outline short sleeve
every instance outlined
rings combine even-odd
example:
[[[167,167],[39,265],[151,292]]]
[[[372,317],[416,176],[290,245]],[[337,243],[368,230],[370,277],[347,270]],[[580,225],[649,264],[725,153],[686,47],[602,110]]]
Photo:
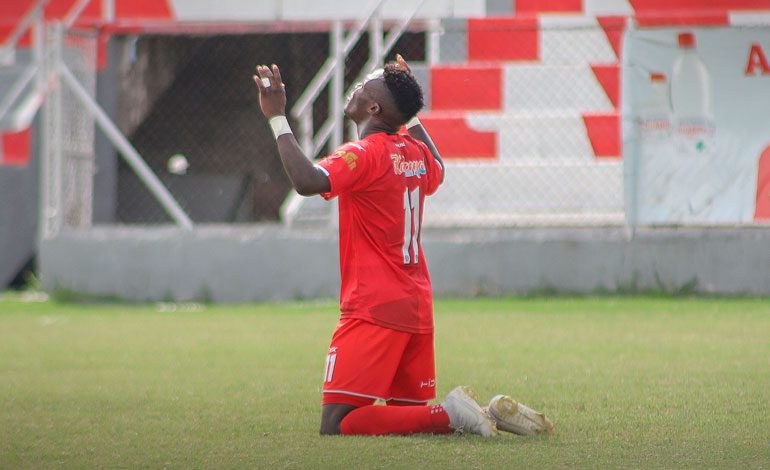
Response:
[[[358,143],[350,142],[339,147],[330,155],[317,162],[317,166],[322,169],[329,179],[331,190],[326,193],[321,193],[322,197],[327,200],[343,194],[356,191],[365,188],[368,183],[370,171],[371,159],[366,157],[366,149]]]
[[[422,141],[416,141],[421,151],[422,151],[427,171],[426,186],[424,189],[426,195],[433,195],[437,190],[441,183],[443,175],[443,169],[441,165],[438,161],[432,154],[427,146]]]

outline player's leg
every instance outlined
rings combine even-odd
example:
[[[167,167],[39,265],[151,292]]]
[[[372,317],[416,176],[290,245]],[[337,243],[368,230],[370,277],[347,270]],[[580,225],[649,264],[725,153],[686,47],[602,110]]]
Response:
[[[413,359],[413,335],[411,334],[372,325],[368,328],[362,328],[361,331],[368,330],[368,344],[381,343],[377,346],[378,352],[372,351],[373,355],[379,357],[377,368],[388,371],[388,379],[385,389],[380,392],[389,405],[398,404],[405,406],[362,406],[348,412],[340,424],[340,433],[352,435],[373,435],[430,433],[437,429],[446,430],[449,420],[441,405],[428,406],[427,402],[435,397],[435,383],[433,369],[432,353],[426,367],[419,371],[423,380],[423,389],[418,393],[392,400],[394,376],[398,375],[398,370],[404,362]]]
[[[322,405],[322,415],[320,429],[319,433],[322,435],[335,435],[340,433],[339,424],[347,414],[357,407],[353,405],[335,404],[328,404],[326,405]]]
[[[388,400],[392,398],[394,377],[402,364],[414,362],[425,346],[408,348],[413,335],[358,320],[343,320],[338,325],[331,342],[324,372],[323,403],[321,434],[334,434],[375,435],[429,433],[436,430],[447,431],[447,425],[453,421],[456,429],[460,428],[483,435],[491,435],[495,425],[462,388],[453,390],[442,405],[418,405],[434,397],[432,338],[422,338],[430,344],[429,361],[423,361],[421,369],[414,368],[410,376],[420,377],[423,383],[411,383],[411,389],[399,388],[408,395],[396,397],[401,401],[413,402],[416,406],[388,407],[370,405],[374,399]],[[445,408],[452,410],[447,415]],[[481,426],[473,426],[477,421]]]
[[[434,341],[433,334],[414,334],[411,338],[400,363],[394,379],[391,391],[396,400],[403,401],[410,401],[435,398],[435,374]],[[494,422],[488,418],[476,401],[475,393],[467,387],[457,387],[447,395],[441,405],[449,421],[443,429],[438,428],[433,431],[439,433],[461,431],[488,436],[496,434]]]
[[[344,418],[340,425],[341,434],[362,434],[367,435],[433,433],[452,433],[458,430],[489,436],[496,434],[494,423],[481,409],[470,394],[468,389],[459,387],[449,393],[441,405],[424,405],[435,396],[435,382],[432,335],[411,335],[410,341],[403,350],[389,394],[395,398],[387,401],[389,406],[368,406],[355,409]]]
[[[341,421],[354,410],[373,404],[376,399],[387,400],[391,382],[402,350],[408,342],[410,334],[386,329],[364,321],[347,319],[339,322],[334,332],[326,359],[323,380],[323,392],[320,434],[339,434]]]
[[[354,409],[374,404],[374,399],[349,395],[330,393],[325,393],[323,397],[322,412],[320,430],[320,434],[325,435],[331,435],[340,434],[340,423],[344,417]]]
[[[425,406],[435,398],[435,368],[433,334],[428,334],[422,335],[412,335],[401,359],[391,389],[391,395],[397,397],[385,402],[389,406]],[[440,420],[439,424],[425,432],[439,434],[447,434],[456,432],[456,429],[449,426],[449,418],[442,406],[431,411],[445,418]]]
[[[425,431],[434,434],[451,434],[456,432],[455,429],[443,424],[443,422],[437,426]],[[397,406],[402,407],[413,406],[426,406],[429,404],[427,402],[418,404],[413,402],[409,402],[394,399],[386,401],[386,406]]]
[[[441,405],[382,406],[372,405],[354,409],[340,422],[340,433],[346,435],[405,435],[421,433],[447,433],[448,420]]]
[[[389,406],[366,406],[354,409],[347,414],[340,423],[339,428],[341,434],[354,435],[375,435],[429,433],[439,434],[452,433],[459,431],[490,437],[497,434],[494,422],[481,408],[467,387],[458,387],[449,393],[443,402],[437,405]]]

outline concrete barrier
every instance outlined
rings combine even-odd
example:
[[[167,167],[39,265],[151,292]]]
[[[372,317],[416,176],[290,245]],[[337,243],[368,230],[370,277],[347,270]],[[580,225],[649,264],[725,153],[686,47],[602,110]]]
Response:
[[[423,232],[423,242],[436,296],[503,295],[533,293],[657,292],[744,295],[770,295],[770,229],[648,229],[631,233],[621,228],[559,229],[504,229],[429,229]],[[85,231],[68,231],[41,244],[39,264],[43,288],[50,292],[69,292],[88,297],[99,297],[137,301],[189,301],[238,302],[326,297],[337,297],[339,282],[336,233],[332,230],[291,230],[279,225],[213,226],[186,232],[173,228],[97,228]]]

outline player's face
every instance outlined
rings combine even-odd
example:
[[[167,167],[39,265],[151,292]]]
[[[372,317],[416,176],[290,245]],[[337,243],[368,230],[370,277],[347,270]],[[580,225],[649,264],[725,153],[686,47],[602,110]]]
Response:
[[[363,82],[358,83],[347,97],[344,109],[345,116],[356,121],[356,117],[357,111],[361,108],[360,103],[361,99],[361,95],[363,92]]]
[[[374,101],[374,97],[371,88],[375,85],[375,81],[382,77],[382,70],[380,69],[370,74],[361,82],[357,84],[347,98],[344,110],[344,115],[357,123],[361,122],[369,117],[368,110]]]

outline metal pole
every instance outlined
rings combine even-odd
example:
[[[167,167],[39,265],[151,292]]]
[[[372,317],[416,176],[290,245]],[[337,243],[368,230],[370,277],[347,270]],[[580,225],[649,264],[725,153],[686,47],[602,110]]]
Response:
[[[51,30],[54,39],[53,52],[53,61],[49,62],[49,72],[55,81],[53,86],[55,90],[52,97],[52,119],[51,126],[52,143],[50,149],[51,201],[50,212],[47,216],[49,220],[49,232],[51,236],[57,235],[64,221],[63,200],[63,161],[62,102],[61,82],[56,73],[55,64],[62,60],[63,38],[63,29],[61,23],[56,23]]]
[[[51,141],[53,125],[52,121],[53,117],[53,94],[56,93],[56,83],[52,81],[51,84],[52,94],[44,103],[42,113],[42,130],[40,176],[40,194],[39,213],[38,242],[49,239],[54,235],[50,227],[52,191],[52,176],[51,153],[53,146]],[[50,60],[44,63],[44,77],[52,76],[55,80],[55,75],[51,75],[49,69]]]
[[[428,21],[428,31],[426,43],[427,49],[427,62],[429,66],[432,66],[438,64],[440,59],[440,45],[441,25],[440,20],[433,19]]]
[[[300,132],[301,130],[300,142],[302,149],[307,157],[312,158],[316,155],[313,152],[313,110],[312,107],[304,112],[300,117]]]
[[[345,68],[343,42],[344,38],[342,21],[338,20],[334,22],[331,36],[333,53],[336,65],[330,90],[330,113],[334,121],[334,125],[330,143],[332,149],[337,147],[343,143],[343,127],[344,119],[343,112],[344,78]]]
[[[373,19],[370,26],[369,49],[369,61],[372,65],[372,69],[377,68],[382,62],[384,53],[383,48],[383,27],[381,18],[379,15]]]
[[[79,0],[71,7],[62,21],[64,25],[65,29],[70,29],[82,13],[86,6],[89,4],[90,0]]]
[[[115,0],[102,0],[102,18],[105,22],[110,23],[114,21],[115,17]]]
[[[18,42],[22,36],[29,28],[33,21],[37,20],[42,14],[44,6],[47,4],[48,0],[38,0],[25,14],[23,18],[16,25],[6,39],[0,46],[0,64],[7,65],[13,65],[15,58],[15,49]]]
[[[123,135],[98,104],[79,83],[75,77],[63,62],[58,63],[58,72],[86,109],[95,119],[98,125],[142,181],[176,223],[188,230],[193,229],[193,223],[166,188],[147,165],[138,152]]]
[[[40,200],[38,206],[38,219],[37,242],[51,238],[56,233],[52,228],[51,218],[56,216],[52,209],[52,159],[51,130],[53,126],[53,97],[43,100],[41,119],[38,128],[41,132],[40,165],[39,169],[40,185]],[[34,60],[37,67],[36,87],[37,93],[44,97],[47,93],[47,79],[51,74],[49,69],[50,63],[46,54],[46,30],[42,10],[39,10],[32,31],[32,40]],[[55,89],[55,81],[50,87]],[[51,35],[59,40],[60,36]],[[58,50],[55,46],[50,49]]]
[[[379,16],[372,20],[370,36],[370,54],[358,77],[354,80],[354,84],[348,89],[347,93],[351,92],[356,83],[364,79],[367,74],[382,66],[385,57],[391,50],[407,28],[409,24],[422,6],[426,0],[421,0],[414,5],[410,13],[406,16],[395,26],[391,28],[387,35],[383,35],[381,18]]]
[[[319,71],[307,86],[305,90],[291,109],[292,116],[298,118],[305,113],[315,100],[329,80],[338,63],[332,53],[324,63]],[[370,7],[363,17],[347,37],[344,43],[344,54],[350,51],[363,33],[368,23],[376,12],[380,7],[384,0],[374,0],[370,3]]]
[[[630,238],[634,238],[637,229],[638,221],[639,169],[639,161],[640,153],[638,136],[632,117],[634,110],[629,109],[629,101],[624,95],[621,100],[621,136],[622,148],[625,201],[625,219]],[[627,71],[630,67],[629,61],[632,51],[628,51],[633,45],[632,37],[635,33],[634,21],[629,18],[626,23],[621,56],[621,71]],[[623,82],[620,90],[630,90],[629,83],[630,77],[625,73],[621,73]],[[632,145],[628,145],[629,140]]]
[[[39,10],[36,15],[32,30],[32,41],[34,62],[37,66],[36,89],[38,92],[43,93],[45,89],[45,78],[46,76],[44,68],[45,50],[45,46],[44,42],[45,38],[45,25],[43,11]]]
[[[38,67],[30,67],[23,72],[17,81],[12,84],[7,90],[3,100],[0,103],[0,119],[4,118],[5,116],[11,109],[16,100],[21,96],[28,85],[38,74]],[[14,122],[13,121],[11,130],[18,130],[18,123]]]

